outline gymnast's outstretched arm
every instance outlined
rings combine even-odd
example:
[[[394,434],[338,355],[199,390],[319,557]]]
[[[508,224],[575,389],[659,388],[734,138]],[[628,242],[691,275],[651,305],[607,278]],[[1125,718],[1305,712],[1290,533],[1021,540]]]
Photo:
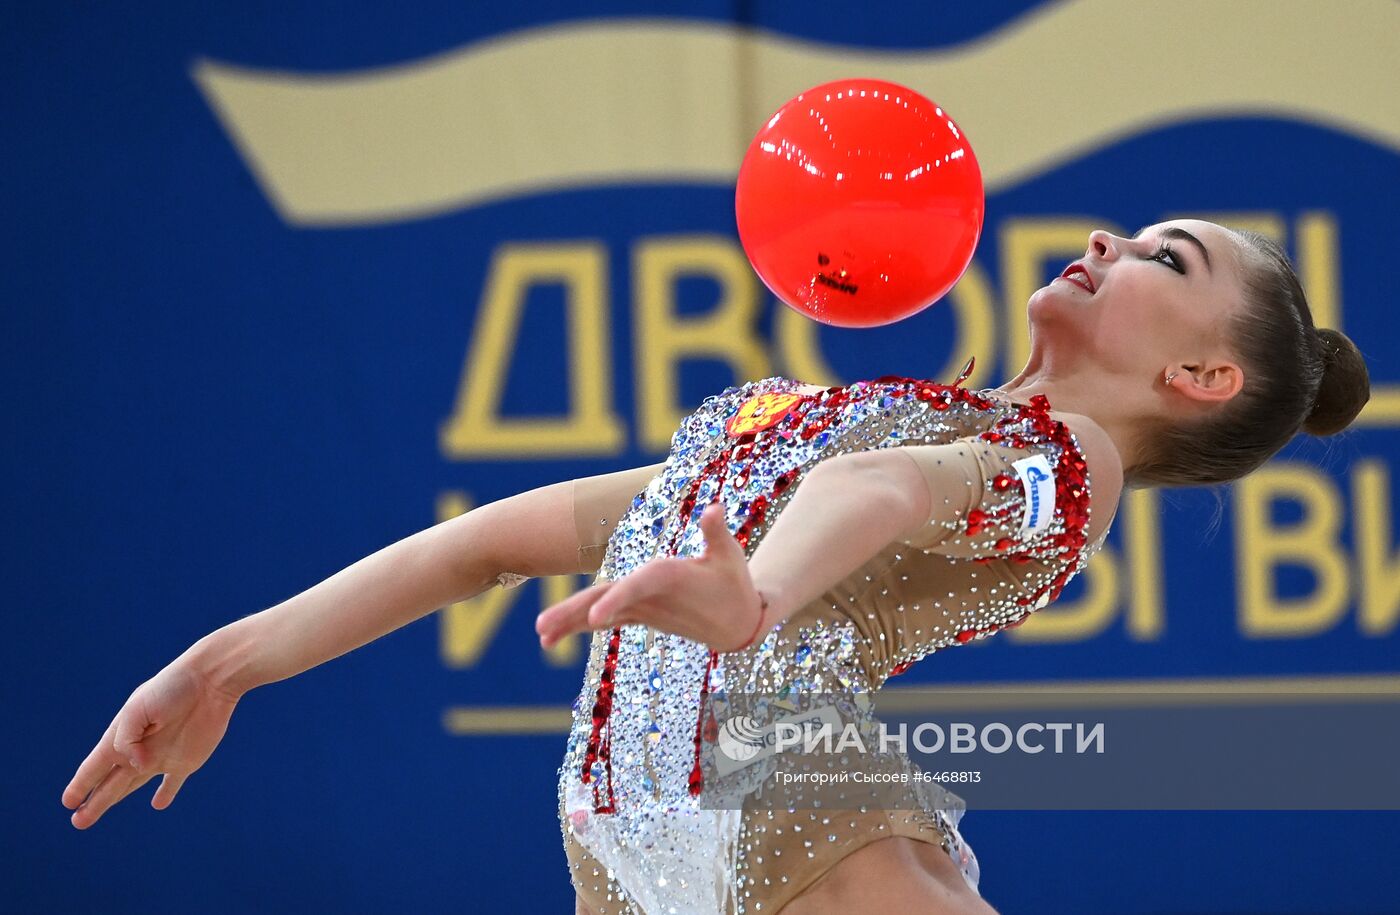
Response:
[[[448,604],[472,597],[494,586],[502,572],[512,572],[533,578],[581,572],[578,539],[574,518],[574,485],[594,482],[590,479],[552,484],[498,500],[414,534],[359,561],[288,601],[236,622],[193,646],[188,653],[210,679],[237,696],[252,688],[285,679],[363,645]],[[635,492],[664,465],[659,464],[601,476],[597,479],[618,478]]]
[[[588,559],[581,547],[574,510],[576,484],[611,495],[613,521],[662,464],[598,476],[552,484],[488,504],[393,543],[280,604],[235,621],[201,639],[132,693],[63,791],[62,802],[74,811],[70,822],[80,830],[91,826],[114,804],[160,773],[166,775],[151,802],[156,809],[167,808],[188,776],[204,764],[221,740],[236,703],[252,688],[286,679],[348,652],[452,602],[471,597],[494,586],[503,572],[544,576],[587,571]]]

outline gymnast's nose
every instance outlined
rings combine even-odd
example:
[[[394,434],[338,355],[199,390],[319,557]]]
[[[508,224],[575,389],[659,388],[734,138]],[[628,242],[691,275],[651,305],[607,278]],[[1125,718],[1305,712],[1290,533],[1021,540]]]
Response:
[[[1085,254],[1103,261],[1110,261],[1117,258],[1125,241],[1104,230],[1099,229],[1091,232],[1089,236],[1089,245]]]

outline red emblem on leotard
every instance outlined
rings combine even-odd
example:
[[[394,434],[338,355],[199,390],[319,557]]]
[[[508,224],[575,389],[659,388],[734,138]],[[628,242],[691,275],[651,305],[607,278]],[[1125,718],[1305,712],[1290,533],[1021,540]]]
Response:
[[[741,405],[737,413],[730,417],[726,424],[726,432],[732,437],[769,428],[788,415],[794,405],[802,400],[802,396],[797,394],[773,393],[765,393],[750,398]]]

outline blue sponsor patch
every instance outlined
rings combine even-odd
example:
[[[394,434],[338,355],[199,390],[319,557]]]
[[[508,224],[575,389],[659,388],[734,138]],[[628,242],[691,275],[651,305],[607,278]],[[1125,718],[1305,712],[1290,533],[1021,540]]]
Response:
[[[1048,527],[1054,515],[1055,491],[1053,470],[1046,456],[1038,454],[1013,462],[1013,469],[1022,482],[1026,496],[1026,505],[1020,529],[1022,538],[1038,533]]]

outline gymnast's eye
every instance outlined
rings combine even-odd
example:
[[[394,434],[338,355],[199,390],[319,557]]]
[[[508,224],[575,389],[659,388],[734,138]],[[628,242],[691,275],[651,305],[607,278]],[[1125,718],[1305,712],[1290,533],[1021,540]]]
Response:
[[[1151,257],[1150,259],[1159,261],[1165,264],[1177,272],[1183,274],[1186,272],[1179,258],[1174,252],[1169,244],[1163,243]]]

